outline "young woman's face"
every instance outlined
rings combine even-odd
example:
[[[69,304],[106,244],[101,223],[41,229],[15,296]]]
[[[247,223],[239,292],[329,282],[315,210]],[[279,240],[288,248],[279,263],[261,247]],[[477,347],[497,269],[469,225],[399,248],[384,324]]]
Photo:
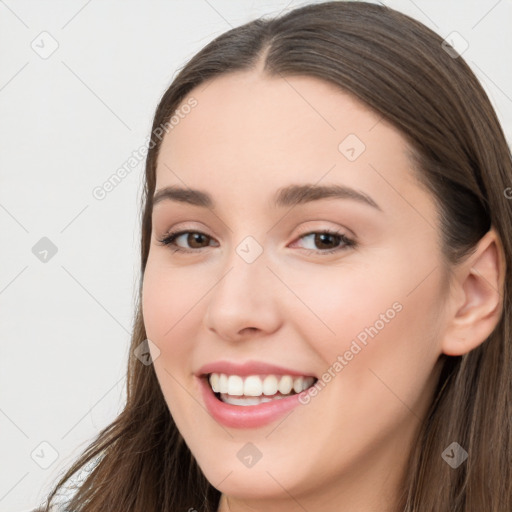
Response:
[[[158,379],[173,419],[208,480],[234,503],[239,498],[252,505],[264,500],[291,500],[288,509],[338,497],[344,503],[385,503],[399,479],[414,436],[430,403],[438,375],[446,282],[443,278],[437,215],[433,198],[414,181],[405,141],[395,129],[350,96],[317,79],[305,77],[265,78],[253,71],[220,77],[192,92],[181,104],[179,119],[164,138],[158,160],[156,196],[168,186],[189,192],[164,196],[154,204],[152,240],[143,282],[143,314]],[[170,232],[181,232],[168,246],[159,243]],[[338,194],[315,192],[316,187],[338,187]],[[209,202],[194,201],[196,189],[209,196]],[[212,374],[214,389],[223,391],[222,398],[214,394],[206,376]],[[289,395],[291,385],[301,393],[276,399],[276,385],[280,395]],[[303,196],[286,189],[311,186]],[[265,402],[241,393],[271,398]],[[301,390],[317,378],[315,388]]]

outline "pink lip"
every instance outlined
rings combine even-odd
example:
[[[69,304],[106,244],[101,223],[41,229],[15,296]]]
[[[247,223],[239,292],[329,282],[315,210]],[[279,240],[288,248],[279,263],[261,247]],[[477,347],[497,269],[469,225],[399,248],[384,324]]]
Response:
[[[250,406],[237,406],[225,403],[218,399],[213,392],[208,382],[207,377],[197,377],[199,381],[204,402],[211,416],[218,422],[227,427],[242,428],[257,428],[268,424],[278,419],[283,416],[289,411],[300,404],[299,398],[303,395],[307,393],[307,390],[283,399],[276,399],[272,401]],[[208,370],[208,366],[202,368],[201,371]],[[240,375],[238,367],[236,375]],[[275,366],[272,372],[275,373]]]
[[[196,372],[196,376],[200,377],[211,373],[222,373],[232,375],[246,376],[251,375],[276,374],[276,375],[307,376],[316,377],[311,374],[258,361],[247,361],[243,363],[237,363],[226,361],[216,361],[203,366]]]

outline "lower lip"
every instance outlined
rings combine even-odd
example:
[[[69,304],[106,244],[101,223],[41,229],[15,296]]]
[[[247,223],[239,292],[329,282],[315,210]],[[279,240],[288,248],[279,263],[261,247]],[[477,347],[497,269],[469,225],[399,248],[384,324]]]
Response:
[[[217,399],[206,378],[199,378],[203,398],[207,408],[212,417],[219,423],[227,427],[240,428],[255,428],[267,425],[283,416],[295,407],[301,404],[299,400],[301,394],[306,392],[299,393],[283,399],[276,399],[256,405],[246,406],[238,406],[225,403]]]

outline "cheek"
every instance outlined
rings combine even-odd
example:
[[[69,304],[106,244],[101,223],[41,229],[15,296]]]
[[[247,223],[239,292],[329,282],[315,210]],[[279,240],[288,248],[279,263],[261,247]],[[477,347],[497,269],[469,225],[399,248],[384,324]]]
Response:
[[[305,304],[312,305],[311,310],[295,317],[302,319],[298,325],[305,339],[309,339],[325,364],[324,381],[336,381],[333,388],[342,386],[344,395],[353,397],[365,394],[365,401],[371,400],[371,395],[398,401],[393,391],[408,403],[415,403],[431,372],[440,353],[438,334],[441,323],[440,309],[442,291],[441,274],[439,270],[431,271],[436,266],[434,255],[411,258],[409,252],[397,250],[379,254],[375,261],[365,267],[340,267],[339,272],[331,268],[324,274],[315,274],[315,279],[298,281],[297,293]],[[343,373],[344,378],[335,378]]]
[[[191,326],[191,320],[196,315],[198,310],[197,306],[204,291],[198,284],[194,282],[193,277],[190,273],[170,268],[156,258],[150,258],[145,269],[142,291],[142,309],[145,327],[148,338],[161,343],[163,351],[173,340],[178,338],[177,334],[185,325]]]
[[[188,420],[203,413],[195,400],[191,400],[189,394],[195,383],[192,373],[191,363],[196,337],[190,326],[198,326],[199,307],[193,308],[199,303],[201,290],[180,272],[169,268],[164,264],[149,259],[144,274],[142,293],[142,310],[147,337],[159,347],[159,355],[154,361],[154,369],[168,407],[180,431],[185,432],[194,432],[197,426]]]
[[[166,264],[159,264],[149,260],[144,275],[142,294],[142,310],[147,338],[159,348],[159,355],[154,361],[154,368],[165,398],[170,409],[174,411],[191,406],[190,396],[183,394],[183,385],[190,390],[195,384],[192,373],[192,366],[194,351],[199,338],[198,331],[203,313],[201,309],[201,298],[206,291],[191,280],[190,273],[167,268]]]

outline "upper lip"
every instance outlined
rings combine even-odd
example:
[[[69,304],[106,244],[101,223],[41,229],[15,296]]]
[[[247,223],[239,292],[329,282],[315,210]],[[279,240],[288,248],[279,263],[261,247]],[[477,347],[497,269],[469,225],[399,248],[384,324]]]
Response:
[[[283,367],[269,363],[258,361],[233,362],[231,361],[222,360],[209,363],[202,366],[195,374],[199,377],[212,373],[222,373],[230,375],[248,376],[250,375],[267,374],[314,377],[316,377],[310,373]]]

